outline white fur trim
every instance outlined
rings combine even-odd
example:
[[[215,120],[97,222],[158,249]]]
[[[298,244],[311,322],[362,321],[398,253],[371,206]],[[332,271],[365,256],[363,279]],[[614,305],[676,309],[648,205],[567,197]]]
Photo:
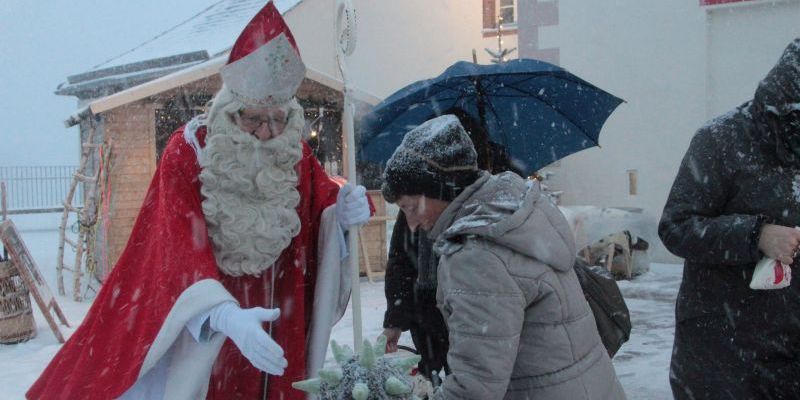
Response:
[[[169,374],[166,378],[165,399],[186,399],[205,398],[212,367],[225,338],[223,335],[213,335],[208,342],[197,342],[184,327],[191,318],[225,301],[237,302],[218,280],[206,279],[195,283],[183,291],[168,314],[149,350],[139,372],[140,379],[171,349],[173,353],[169,368]]]
[[[201,114],[191,119],[186,125],[183,133],[185,141],[194,149],[199,163],[201,160],[203,150],[201,148],[197,134],[198,129],[202,126],[206,126],[206,114]]]
[[[316,376],[318,370],[323,367],[332,328],[342,317],[347,307],[352,287],[352,273],[349,257],[342,258],[338,238],[339,225],[335,217],[335,206],[329,206],[323,212],[321,218],[318,242],[318,256],[317,275],[307,351],[307,371],[310,376]]]

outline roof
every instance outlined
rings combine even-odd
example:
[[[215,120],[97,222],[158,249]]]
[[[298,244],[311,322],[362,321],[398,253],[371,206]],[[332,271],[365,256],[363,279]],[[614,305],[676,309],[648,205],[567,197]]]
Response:
[[[68,77],[66,82],[59,85],[55,93],[62,95],[73,95],[85,99],[106,96],[192,66],[225,53],[231,48],[242,29],[258,11],[266,4],[265,0],[220,0],[201,10],[194,15],[146,41],[95,66],[91,70]],[[273,0],[278,10],[283,14],[295,7],[302,0]]]
[[[264,4],[266,0],[221,0],[206,8],[195,15],[149,40],[96,66],[90,71],[70,76],[58,88],[55,94],[72,95],[89,100],[88,104],[64,121],[67,127],[74,125],[80,121],[82,115],[100,113],[216,74],[226,63],[228,53],[242,29]],[[306,77],[336,90],[345,90],[341,79],[307,67]],[[357,89],[347,89],[355,99],[371,105],[379,103],[381,98]],[[303,0],[273,0],[279,11],[284,15]]]
[[[136,62],[124,65],[95,70],[67,77],[67,83],[59,85],[55,93],[61,95],[72,95],[82,98],[96,98],[109,95],[195,65],[208,60],[210,55],[205,51],[194,52]]]
[[[69,127],[79,123],[83,115],[98,114],[109,110],[183,85],[216,74],[227,61],[227,55],[224,54],[211,59],[180,70],[107,96],[94,100],[71,116],[65,122],[65,126]],[[345,86],[339,79],[326,75],[311,68],[307,68],[306,77],[336,90],[343,91]],[[356,89],[348,89],[349,93],[356,99],[370,105],[377,104],[381,99],[369,93]]]

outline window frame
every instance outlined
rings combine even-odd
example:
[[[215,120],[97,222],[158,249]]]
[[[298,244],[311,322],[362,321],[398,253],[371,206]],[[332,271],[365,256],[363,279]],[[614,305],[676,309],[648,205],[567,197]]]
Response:
[[[499,32],[510,34],[516,34],[518,27],[518,6],[519,0],[513,0],[513,7],[514,23],[505,23],[499,26],[497,23],[498,13],[501,5],[499,0],[483,0],[482,8],[483,16],[483,24],[482,33],[484,37],[487,37],[495,35]]]
[[[501,10],[505,8],[511,8],[512,12],[513,22],[509,23],[500,24],[499,26],[495,25],[495,27],[500,29],[505,30],[517,27],[518,19],[518,0],[509,0],[513,3],[509,6],[508,5],[504,6],[500,3],[504,0],[495,0],[495,22],[501,14]]]

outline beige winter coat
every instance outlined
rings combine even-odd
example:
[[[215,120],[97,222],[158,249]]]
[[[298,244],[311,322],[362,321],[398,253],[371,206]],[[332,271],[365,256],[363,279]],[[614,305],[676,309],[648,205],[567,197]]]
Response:
[[[625,395],[598,334],[593,316],[581,290],[573,267],[575,251],[573,237],[566,220],[536,184],[529,189],[525,181],[511,172],[494,176],[486,174],[471,185],[448,206],[437,221],[431,233],[437,240],[435,248],[440,254],[437,301],[448,326],[450,345],[447,357],[452,373],[445,380],[440,394],[446,399],[570,399],[624,399]]]

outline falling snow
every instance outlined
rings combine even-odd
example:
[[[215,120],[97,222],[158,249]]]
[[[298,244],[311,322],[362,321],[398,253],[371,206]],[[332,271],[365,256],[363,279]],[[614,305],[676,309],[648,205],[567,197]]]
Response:
[[[650,271],[629,282],[620,282],[621,289],[628,302],[633,322],[633,329],[630,341],[622,346],[613,362],[629,399],[671,400],[668,379],[668,368],[673,337],[674,321],[673,311],[682,269],[681,265],[653,264]],[[37,337],[27,342],[15,345],[0,345],[0,385],[3,389],[0,399],[22,399],[23,394],[38,376],[60,347],[39,310],[34,306],[34,316],[37,326]],[[58,232],[54,229],[42,230],[36,222],[25,223],[26,217],[19,217],[17,224],[23,228],[21,233],[51,288],[55,287],[54,264]],[[386,305],[382,282],[370,283],[362,280],[361,287],[362,299],[363,337],[373,340],[383,331],[382,323]],[[69,337],[86,314],[90,304],[73,302],[70,297],[56,296],[72,327],[60,327],[65,336]],[[331,337],[340,343],[352,345],[353,324],[350,307],[334,328]],[[399,344],[413,347],[409,334],[404,332]],[[333,366],[335,362],[329,348],[326,365]],[[48,224],[57,227],[56,217]],[[48,216],[34,216],[30,218],[40,220]]]

